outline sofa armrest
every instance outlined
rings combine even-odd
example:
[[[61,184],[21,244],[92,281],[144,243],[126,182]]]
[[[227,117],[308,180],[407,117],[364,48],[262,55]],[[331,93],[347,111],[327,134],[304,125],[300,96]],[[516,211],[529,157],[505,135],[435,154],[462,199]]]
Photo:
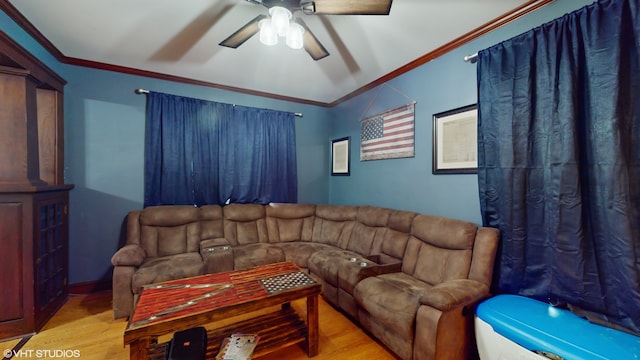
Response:
[[[215,273],[234,270],[234,261],[233,250],[228,241],[224,238],[218,238],[201,241],[200,245],[200,253],[204,261],[204,273]]]
[[[213,238],[215,239],[210,239],[201,241],[200,244],[200,252],[204,255],[209,249],[214,248],[214,249],[223,246],[228,246],[231,244],[230,243],[227,239],[223,238]]]
[[[111,258],[111,262],[113,266],[130,266],[139,267],[142,263],[146,257],[146,252],[140,245],[136,244],[128,244],[119,249]]]
[[[401,262],[392,263],[384,264],[380,264],[378,259],[376,255],[364,257],[366,259],[375,262],[375,265],[368,262],[363,262],[367,264],[367,265],[361,268],[360,272],[363,279],[367,277],[374,276],[391,273],[401,272],[402,264]]]
[[[489,289],[487,285],[478,281],[466,279],[457,279],[444,282],[433,287],[423,293],[420,298],[421,304],[430,306],[441,311],[447,311],[457,307],[463,307],[477,302],[489,296]]]
[[[390,273],[401,272],[401,262],[384,264],[378,264],[375,257],[368,256],[363,259],[354,258],[347,262],[340,262],[339,279],[341,289],[353,294],[355,286],[361,281],[367,278]]]

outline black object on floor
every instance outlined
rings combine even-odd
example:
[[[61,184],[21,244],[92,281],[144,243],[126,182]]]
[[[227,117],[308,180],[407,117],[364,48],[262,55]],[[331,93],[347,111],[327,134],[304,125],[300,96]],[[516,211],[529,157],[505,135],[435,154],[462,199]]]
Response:
[[[207,333],[205,327],[195,327],[184,331],[176,332],[169,344],[167,355],[167,360],[204,360],[207,347]]]

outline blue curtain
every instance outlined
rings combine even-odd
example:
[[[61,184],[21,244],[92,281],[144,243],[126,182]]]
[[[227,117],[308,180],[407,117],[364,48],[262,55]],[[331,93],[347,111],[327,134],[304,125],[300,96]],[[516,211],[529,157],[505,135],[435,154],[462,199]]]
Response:
[[[481,52],[478,56],[479,116],[478,133],[480,202],[484,225],[499,228],[502,234],[494,284],[497,292],[514,293],[560,304],[566,304],[592,318],[634,332],[640,331],[640,35],[639,0],[600,1]]]
[[[235,106],[233,121],[223,122],[222,133],[226,135],[221,138],[220,157],[221,198],[233,203],[256,203],[265,204],[271,202],[295,202],[297,198],[297,179],[295,129],[295,124],[294,114],[275,111]]]
[[[147,95],[146,121],[144,206],[173,204],[188,205],[222,204],[228,201],[265,203],[272,202],[297,202],[297,178],[295,144],[295,121],[292,113],[241,107],[209,101],[152,92]]]

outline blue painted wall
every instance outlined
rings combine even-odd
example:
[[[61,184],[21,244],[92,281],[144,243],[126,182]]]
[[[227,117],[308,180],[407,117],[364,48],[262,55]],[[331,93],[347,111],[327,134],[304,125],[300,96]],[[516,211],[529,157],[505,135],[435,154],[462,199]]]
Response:
[[[70,284],[110,278],[111,272],[110,258],[121,244],[121,226],[128,211],[141,208],[143,199],[143,149],[145,96],[133,94],[135,87],[228,103],[286,111],[303,112],[305,117],[297,119],[296,126],[300,202],[343,204],[368,204],[454,217],[480,223],[477,181],[476,175],[431,175],[431,115],[436,113],[476,102],[476,85],[475,66],[462,61],[463,56],[513,36],[591,2],[583,0],[557,0],[552,4],[391,81],[385,86],[370,91],[331,109],[280,101],[221,90],[61,64],[1,11],[0,28],[69,82],[65,89],[65,180],[77,186],[71,191],[70,246]],[[359,162],[359,119],[364,115],[370,115],[410,101],[407,97],[416,100],[416,154],[415,158]],[[351,135],[351,177],[329,177],[330,139]]]
[[[593,0],[557,0],[552,3],[465,45],[363,94],[341,104],[333,109],[331,135],[333,139],[350,136],[352,141],[351,154],[351,173],[349,177],[338,176],[330,178],[330,203],[355,205],[366,204],[457,218],[481,224],[477,177],[475,174],[448,175],[432,175],[432,116],[437,113],[477,103],[477,86],[476,65],[462,61],[465,56],[496,44],[593,2]],[[377,160],[360,162],[360,119],[412,101],[417,101],[415,109],[415,158]]]
[[[71,213],[70,283],[82,282],[111,277],[110,257],[122,244],[118,242],[124,217],[128,211],[142,208],[143,198],[143,175],[145,96],[135,94],[134,89],[139,88],[226,103],[304,113],[304,118],[296,118],[296,125],[299,196],[299,202],[324,203],[328,198],[328,156],[324,148],[329,131],[326,120],[329,109],[239,94],[221,90],[80,67],[69,67],[63,75],[68,81],[65,91],[65,155],[67,181],[76,185],[71,194]]]
[[[328,189],[329,155],[326,141],[330,131],[327,120],[330,109],[270,99],[215,89],[63,64],[58,61],[0,10],[0,29],[49,66],[68,82],[65,89],[65,182],[76,185],[70,194],[70,284],[111,278],[110,258],[122,244],[122,224],[128,211],[143,208],[143,176],[145,96],[135,94],[134,89],[139,88],[220,102],[285,111],[302,112],[305,117],[296,119],[297,156],[299,201],[309,203],[328,203]]]

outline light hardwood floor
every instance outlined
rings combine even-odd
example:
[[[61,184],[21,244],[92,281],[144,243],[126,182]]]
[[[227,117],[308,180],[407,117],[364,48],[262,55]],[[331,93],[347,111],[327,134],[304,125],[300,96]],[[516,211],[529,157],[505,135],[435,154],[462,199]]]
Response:
[[[74,350],[65,354],[72,355],[79,354],[81,360],[129,359],[129,348],[123,346],[123,335],[126,324],[126,319],[113,320],[111,308],[111,292],[103,292],[89,295],[72,295],[65,304],[46,324],[41,331],[30,338],[21,348],[19,354],[12,359],[44,359],[55,358],[45,356],[37,357],[36,354],[45,355],[47,349],[50,354],[55,351]],[[320,351],[314,360],[390,360],[397,359],[393,354],[365,333],[342,314],[329,305],[320,297]],[[260,359],[267,360],[295,360],[308,358],[302,348],[295,345]],[[20,339],[0,342],[0,349],[3,355],[19,343]],[[304,299],[293,303],[293,307],[301,314],[306,310]],[[74,359],[69,355],[66,359]],[[56,357],[61,359],[66,357]]]

